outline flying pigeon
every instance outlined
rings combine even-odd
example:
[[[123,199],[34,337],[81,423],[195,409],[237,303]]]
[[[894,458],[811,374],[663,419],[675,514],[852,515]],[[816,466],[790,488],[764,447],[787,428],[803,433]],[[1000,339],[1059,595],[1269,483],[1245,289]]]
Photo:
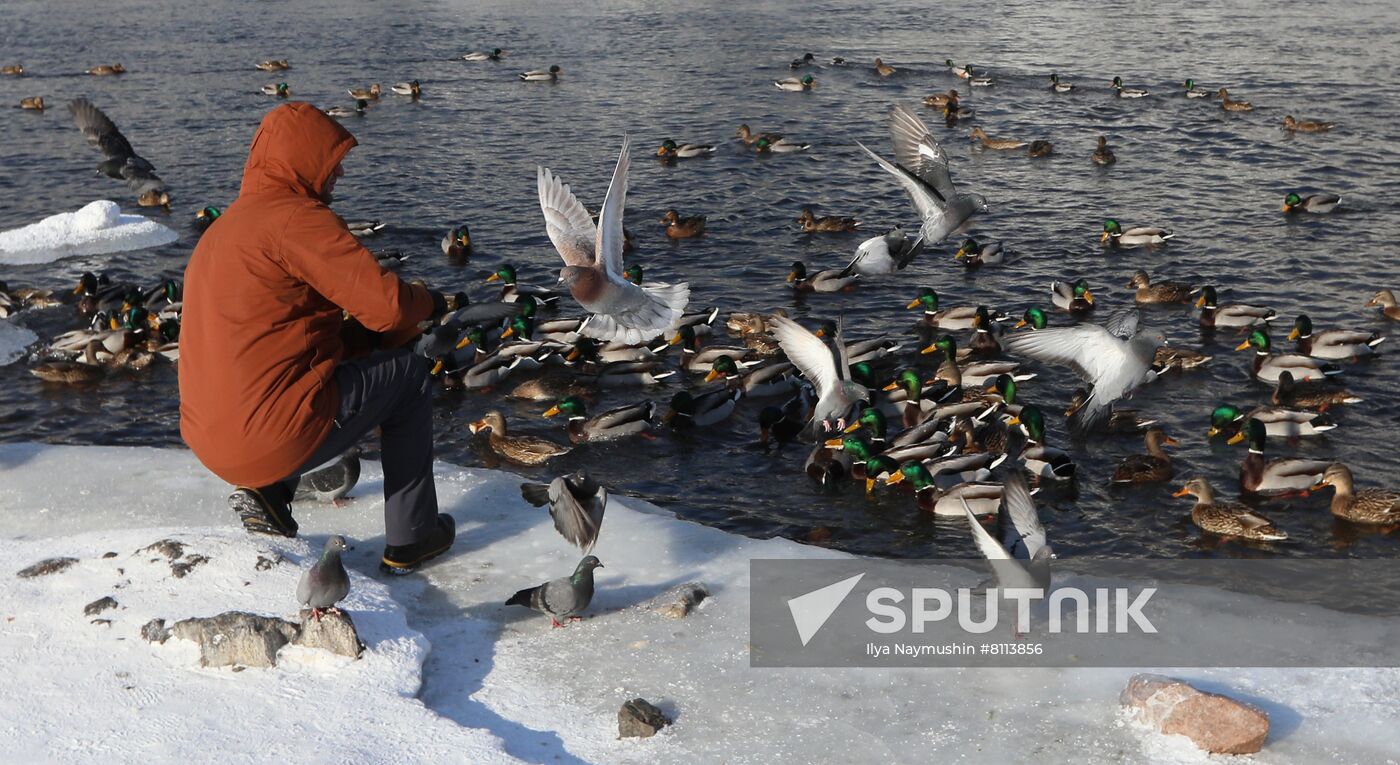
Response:
[[[806,437],[816,438],[843,431],[853,422],[863,402],[870,400],[869,389],[854,382],[851,377],[842,321],[838,321],[835,342],[836,349],[834,353],[822,340],[796,322],[781,316],[774,316],[770,322],[770,330],[789,359],[815,386],[818,396],[811,420],[803,432]]]
[[[580,333],[599,340],[636,344],[663,333],[681,317],[689,300],[690,290],[687,283],[671,285],[654,282],[640,287],[625,278],[623,260],[624,239],[623,216],[627,186],[629,140],[624,136],[623,146],[599,218],[599,225],[594,224],[587,210],[564,184],[545,167],[538,168],[537,184],[548,235],[566,265],[560,272],[559,283],[568,287],[579,304],[593,315]]]
[[[579,469],[576,473],[555,478],[550,484],[528,483],[521,484],[521,494],[526,501],[537,507],[548,505],[556,530],[569,542],[580,548],[587,555],[596,544],[608,498],[607,490],[592,479],[584,469]]]
[[[549,615],[553,629],[564,626],[558,619],[581,620],[579,613],[587,608],[594,594],[594,569],[604,567],[597,557],[590,555],[582,559],[571,576],[554,580],[538,586],[521,590],[506,601],[506,605],[520,605]]]
[[[909,196],[922,221],[920,235],[927,246],[941,242],[973,215],[987,210],[986,200],[979,194],[958,194],[950,178],[948,168],[949,158],[921,120],[902,106],[895,106],[891,114],[890,125],[896,163],[890,163],[862,144],[857,144],[884,169],[896,178]]]
[[[99,173],[114,179],[125,180],[133,193],[140,197],[158,197],[164,192],[165,184],[156,174],[154,166],[146,159],[137,154],[128,140],[105,114],[84,97],[69,102],[69,109],[77,126],[90,144],[102,152],[106,159],[96,167]]]
[[[341,561],[341,554],[346,548],[345,538],[336,534],[327,539],[322,555],[318,561],[301,576],[297,591],[297,600],[304,606],[310,608],[313,618],[319,621],[323,611],[341,613],[336,604],[348,595],[350,587],[348,575]]]

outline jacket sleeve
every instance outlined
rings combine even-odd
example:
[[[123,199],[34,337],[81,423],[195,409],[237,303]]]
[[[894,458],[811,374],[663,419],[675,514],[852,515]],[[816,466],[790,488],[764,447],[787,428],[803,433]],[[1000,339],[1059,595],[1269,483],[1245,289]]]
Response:
[[[304,281],[324,297],[346,311],[369,330],[380,332],[393,332],[405,330],[428,318],[433,308],[433,301],[427,289],[402,282],[397,276],[380,267],[373,256],[349,231],[338,217],[325,207],[298,211],[290,217],[283,238],[281,252],[284,264],[290,274]]]

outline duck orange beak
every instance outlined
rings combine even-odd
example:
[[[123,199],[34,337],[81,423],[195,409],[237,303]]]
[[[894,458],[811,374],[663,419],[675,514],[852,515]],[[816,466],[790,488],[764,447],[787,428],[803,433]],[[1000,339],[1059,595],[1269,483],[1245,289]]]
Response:
[[[514,335],[514,327],[508,327],[501,333],[501,339],[506,339]]]
[[[663,147],[659,147],[656,153],[659,156],[664,156],[666,153],[666,149],[663,145]]]
[[[1291,212],[1292,206],[1288,205],[1289,204],[1284,204],[1282,207],[1282,211],[1288,213],[1286,212]]]
[[[906,306],[906,309],[913,309],[920,305],[920,299],[916,298],[908,303]],[[74,291],[77,292],[77,290]]]
[[[472,434],[476,434],[487,426],[483,419],[469,424],[469,429]]]
[[[892,485],[906,480],[902,471],[895,471],[886,481],[886,485]]]
[[[798,277],[796,272],[790,272],[787,277],[786,281],[789,283],[796,281]]]
[[[1300,335],[1299,331],[1295,326],[1290,332],[1286,339],[1291,341],[1297,340]]]
[[[931,344],[921,350],[921,355],[926,355],[935,353],[940,350],[936,344]]]
[[[1246,440],[1246,435],[1242,430],[1233,435],[1227,440],[1227,444],[1232,445],[1238,444]]]
[[[1187,488],[1183,486],[1180,490],[1177,491],[1172,494],[1173,497],[1184,497],[1189,495],[1189,492]]]
[[[960,249],[956,251],[954,255],[955,259],[960,259],[964,258],[967,254],[967,252],[964,248],[960,248]]]
[[[114,316],[109,319],[109,326],[111,330],[116,330],[120,328],[120,324]]]
[[[1250,346],[1249,340],[1246,340],[1234,348],[1237,351],[1247,350]]]
[[[500,275],[493,273],[487,277],[486,280],[487,283],[494,282],[500,280]]]
[[[1009,426],[1022,424],[1018,416],[1012,416],[1010,420],[1008,420],[1006,424]]]
[[[543,417],[550,418],[558,415],[561,411],[558,406],[553,406],[547,410],[543,413]]]
[[[865,480],[865,491],[867,495],[872,494],[876,481],[875,479],[867,476]]]
[[[844,429],[843,433],[851,433],[857,430],[861,427],[861,422],[855,422],[850,425]]]
[[[430,371],[430,375],[435,376],[440,375],[444,369],[445,365],[442,359],[438,359],[434,364]]]
[[[839,437],[834,439],[825,440],[824,445],[828,448],[839,449],[843,449],[843,440]]]
[[[710,383],[722,376],[722,373],[717,370],[713,369],[709,371],[704,379],[704,383]]]
[[[1165,445],[1179,445],[1179,442],[1175,439],[1169,436],[1164,436],[1162,443]]]
[[[1203,293],[1195,302],[1195,307],[1199,308],[1203,307],[1206,303],[1206,299]]]
[[[1208,430],[1207,436],[1210,438],[1214,437],[1220,433],[1220,429],[1212,425]]]
[[[462,339],[456,344],[455,349],[459,350],[471,345],[472,341],[469,335]]]
[[[891,382],[882,388],[883,391],[893,391],[898,389],[898,382]]]
[[[577,360],[581,356],[581,352],[576,348],[574,348],[565,356],[566,360],[572,362]]]
[[[1014,325],[1013,329],[1019,329],[1025,326],[1028,326],[1028,322],[1022,318],[1018,323]]]
[[[667,341],[667,346],[672,346],[680,344],[683,342],[683,336],[677,333]]]
[[[1094,305],[1094,298],[1090,290],[1085,290],[1083,297],[1090,305]]]
[[[1101,242],[1107,242],[1110,238],[1109,232],[1105,231],[1101,233]]]

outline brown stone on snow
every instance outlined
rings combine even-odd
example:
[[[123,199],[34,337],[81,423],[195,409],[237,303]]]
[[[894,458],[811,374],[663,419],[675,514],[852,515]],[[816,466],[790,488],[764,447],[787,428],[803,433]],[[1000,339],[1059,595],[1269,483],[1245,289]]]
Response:
[[[1198,747],[1212,753],[1233,754],[1251,754],[1260,751],[1268,734],[1269,720],[1267,713],[1253,706],[1218,694],[1202,691],[1181,680],[1154,674],[1138,674],[1131,678],[1120,697],[1121,704],[1132,710],[1138,722],[1148,725],[1162,733],[1187,736]]]
[[[301,633],[293,642],[301,646],[320,649],[351,658],[358,658],[364,649],[350,616],[342,611],[327,611],[322,613],[320,619],[313,618],[310,610],[300,611]]]
[[[201,651],[201,666],[212,667],[239,665],[250,667],[270,667],[275,665],[278,651],[298,635],[299,629],[297,625],[278,618],[231,611],[211,617],[185,619],[172,625],[171,633],[174,637],[191,640],[199,644]]]
[[[65,557],[58,557],[44,560],[34,564],[16,573],[18,578],[30,578],[49,575],[61,572],[79,562],[77,558]]]
[[[619,710],[619,738],[639,737],[643,738],[653,736],[662,728],[673,722],[658,708],[641,698],[626,701]]]

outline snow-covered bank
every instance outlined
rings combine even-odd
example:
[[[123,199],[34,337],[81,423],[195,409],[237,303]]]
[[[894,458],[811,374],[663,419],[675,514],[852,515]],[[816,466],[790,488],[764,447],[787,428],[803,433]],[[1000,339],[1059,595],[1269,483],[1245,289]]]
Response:
[[[106,200],[97,200],[76,211],[54,214],[28,226],[0,232],[0,264],[19,265],[46,263],[77,254],[95,255],[155,247],[174,242],[179,236],[173,230],[144,216],[121,214],[119,204]]]
[[[211,615],[234,607],[290,615],[297,570],[288,563],[255,573],[256,556],[276,549],[296,564],[330,532],[353,538],[347,566],[372,573],[382,541],[379,467],[370,464],[348,507],[299,506],[304,541],[276,542],[241,535],[223,504],[226,489],[183,450],[0,444],[0,535],[8,539],[14,571],[47,556],[70,555],[83,562],[63,574],[26,581],[0,571],[0,630],[0,669],[30,692],[0,699],[6,749],[58,760],[172,760],[197,747],[247,761],[271,759],[273,750],[294,761],[752,762],[1058,762],[1206,760],[1179,739],[1147,735],[1121,720],[1117,696],[1135,669],[1031,670],[761,670],[748,667],[748,559],[839,555],[781,540],[750,540],[679,520],[638,500],[613,498],[595,552],[605,562],[588,620],[554,631],[542,616],[501,605],[514,591],[571,571],[580,554],[557,537],[546,513],[521,501],[515,475],[439,465],[439,500],[459,521],[459,541],[451,556],[417,576],[378,582],[357,576],[353,612],[370,646],[365,660],[343,670],[301,665],[240,672],[192,669],[174,647],[148,645],[135,634],[149,616]],[[1170,672],[1266,707],[1274,725],[1260,763],[1396,762],[1393,704],[1400,687],[1397,670],[1248,670]],[[617,740],[616,709],[640,695],[676,717],[676,724],[649,740]],[[172,534],[212,559],[180,581],[132,551]],[[678,582],[705,582],[714,594],[691,617],[675,621],[638,606]],[[128,608],[109,612],[111,627],[91,625],[81,606],[107,594]],[[430,642],[418,702],[407,697],[416,681],[415,630]],[[1299,640],[1324,639],[1327,624]]]

